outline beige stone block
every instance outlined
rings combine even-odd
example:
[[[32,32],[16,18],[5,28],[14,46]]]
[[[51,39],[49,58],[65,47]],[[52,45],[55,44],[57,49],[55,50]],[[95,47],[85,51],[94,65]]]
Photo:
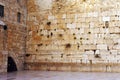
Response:
[[[117,41],[120,45],[120,39],[117,39]]]
[[[82,63],[85,64],[89,63],[89,60],[85,59],[82,59]]]
[[[103,54],[110,54],[110,51],[103,49],[98,51],[100,52],[98,53]]]
[[[91,59],[93,63],[94,56],[95,58],[94,54],[88,54],[88,58],[90,61]]]
[[[111,55],[112,54],[116,54],[117,56],[118,51],[116,50],[110,50]]]
[[[114,42],[112,39],[105,39],[104,42],[104,44],[110,45],[115,43]]]
[[[116,45],[112,47],[114,48],[112,49],[116,49],[119,50],[120,49],[120,45]]]
[[[94,41],[91,39],[87,40],[82,41],[82,44],[85,45],[90,45],[94,44]]]
[[[94,54],[94,51],[85,51],[85,54],[89,55],[90,54]]]
[[[82,45],[85,47],[83,49],[93,50],[97,49],[96,45]]]
[[[109,32],[112,33],[119,33],[119,29],[120,30],[118,27],[111,27],[110,29],[109,27]]]
[[[59,50],[64,50],[65,48],[65,46],[59,46]]]
[[[103,50],[107,50],[107,45],[105,44],[98,44],[97,47],[97,49]]]
[[[72,45],[70,49],[71,50],[77,50],[78,49],[76,45]]]
[[[84,54],[82,56],[83,61],[88,61],[88,55]]]
[[[91,70],[91,69],[90,65],[86,65],[81,67],[81,71],[86,72],[90,72]]]
[[[56,45],[52,45],[51,48],[51,50],[58,50],[59,48],[60,47]]]
[[[93,71],[98,72],[106,72],[106,65],[102,64],[94,64],[96,65],[92,65],[92,67],[91,71],[92,71],[95,72]]]
[[[96,54],[100,54],[100,50],[96,50],[95,53]]]
[[[115,58],[118,62],[119,64],[120,55],[116,54],[113,54]],[[117,55],[117,56],[116,57],[116,55]]]

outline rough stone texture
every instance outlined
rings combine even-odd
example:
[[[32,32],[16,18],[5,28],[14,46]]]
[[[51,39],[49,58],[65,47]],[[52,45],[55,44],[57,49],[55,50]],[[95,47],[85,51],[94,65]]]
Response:
[[[94,71],[113,72],[120,72],[119,68],[120,64],[120,54],[119,56],[120,50],[120,40],[120,7],[120,1],[118,0],[46,0],[48,1],[42,0],[28,0],[27,4],[28,12],[27,24],[28,28],[27,49],[26,59],[25,61],[26,63],[25,68],[29,70],[51,70],[82,71]]]
[[[8,71],[7,70],[7,56],[8,54],[6,52],[6,45],[5,38],[7,38],[3,35],[6,35],[3,33],[5,33],[1,25],[0,27],[0,73]],[[6,54],[5,55],[5,53],[6,53]]]
[[[6,72],[7,70],[7,57],[9,56],[13,58],[17,66],[18,70],[22,70],[24,66],[23,67],[24,61],[24,57],[26,46],[25,48],[26,44],[25,46],[26,40],[25,41],[26,37],[26,0],[19,0],[19,2],[16,1],[18,0],[0,0],[0,5],[3,5],[4,7],[4,17],[2,18],[0,18],[0,20],[4,22],[8,27],[8,29],[6,30],[3,29],[1,25],[0,28],[0,73],[2,72]],[[21,23],[17,22],[17,13],[20,12],[21,14],[21,20],[20,22]]]

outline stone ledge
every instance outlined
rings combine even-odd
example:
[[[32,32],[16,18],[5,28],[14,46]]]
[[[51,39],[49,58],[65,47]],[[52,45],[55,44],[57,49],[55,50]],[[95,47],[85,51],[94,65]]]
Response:
[[[117,69],[115,68],[119,68],[120,66],[120,64],[113,63],[109,64],[111,63],[106,64],[102,63],[96,64],[87,64],[73,63],[63,63],[49,62],[33,62],[35,63],[28,62],[30,63],[25,63],[25,69],[28,70],[37,70],[52,71],[71,71],[86,72],[120,72],[120,69],[115,70]]]

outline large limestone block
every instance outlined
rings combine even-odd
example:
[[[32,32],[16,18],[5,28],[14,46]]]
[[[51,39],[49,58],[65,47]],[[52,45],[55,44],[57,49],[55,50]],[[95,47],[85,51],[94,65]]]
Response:
[[[107,50],[107,45],[105,44],[98,44],[97,47],[97,49],[102,50]]]
[[[110,54],[110,51],[103,49],[104,50],[99,50],[99,53],[102,54]]]
[[[89,55],[90,54],[94,54],[94,51],[85,51],[85,54]]]

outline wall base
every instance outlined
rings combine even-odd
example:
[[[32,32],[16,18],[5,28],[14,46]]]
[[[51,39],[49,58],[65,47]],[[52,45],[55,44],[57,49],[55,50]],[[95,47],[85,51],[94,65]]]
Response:
[[[52,71],[70,71],[75,72],[73,71],[77,72],[75,71],[86,72],[120,72],[120,68],[119,70],[120,64],[113,64],[115,63],[107,64],[100,63],[98,64],[88,64],[74,63],[56,63],[52,62],[54,63],[48,62],[50,63],[46,62],[35,62],[37,63],[33,62],[35,63],[26,63],[25,65],[25,69],[28,70],[37,70]]]

